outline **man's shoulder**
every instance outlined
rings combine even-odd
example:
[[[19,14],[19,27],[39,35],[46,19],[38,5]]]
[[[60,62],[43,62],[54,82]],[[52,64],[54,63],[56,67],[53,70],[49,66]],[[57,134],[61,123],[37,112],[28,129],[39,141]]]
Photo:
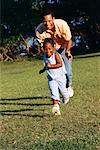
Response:
[[[36,31],[37,32],[38,31],[40,33],[44,32],[46,29],[43,23],[41,23],[37,26]]]
[[[64,24],[68,24],[67,23],[65,20],[61,19],[56,19],[55,18],[54,23],[58,25]]]

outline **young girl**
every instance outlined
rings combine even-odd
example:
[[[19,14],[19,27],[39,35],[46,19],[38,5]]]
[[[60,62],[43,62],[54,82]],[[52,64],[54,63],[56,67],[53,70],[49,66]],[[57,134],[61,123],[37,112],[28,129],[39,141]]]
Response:
[[[43,69],[39,72],[40,74],[44,72],[46,69],[48,74],[47,76],[48,80],[48,84],[51,94],[51,98],[53,102],[53,104],[52,113],[56,115],[60,115],[60,109],[59,105],[60,99],[59,92],[61,93],[63,97],[63,101],[65,104],[69,101],[69,97],[68,90],[66,87],[66,72],[64,64],[62,59],[60,55],[59,54],[54,52],[55,50],[54,41],[50,38],[46,38],[44,41],[43,45],[44,51],[44,61],[45,65]]]

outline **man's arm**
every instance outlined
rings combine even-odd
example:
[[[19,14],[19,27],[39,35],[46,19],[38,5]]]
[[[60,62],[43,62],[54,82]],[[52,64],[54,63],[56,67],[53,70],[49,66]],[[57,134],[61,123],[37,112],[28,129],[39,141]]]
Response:
[[[68,22],[63,21],[62,24],[62,32],[63,30],[62,35],[62,41],[63,41],[61,45],[61,48],[66,49],[65,53],[68,58],[68,59],[72,58],[71,51],[70,50],[72,46],[72,41],[71,37],[72,37],[70,28],[67,23]]]
[[[66,51],[67,52],[72,52],[70,50],[72,46],[72,40],[71,39],[67,42]]]
[[[68,59],[72,59],[71,49],[72,45],[72,40],[69,40],[67,43],[67,45],[65,49],[65,54]]]
[[[42,44],[45,38],[45,34],[44,31],[46,30],[44,24],[42,23],[40,23],[35,30],[35,34],[37,39],[38,39],[40,50],[41,53],[44,53],[44,48],[43,50]]]
[[[62,53],[62,52],[65,48],[65,53],[68,59],[71,59],[72,57],[71,52],[72,42],[71,38],[69,41],[66,41],[64,38],[61,46],[58,51],[58,53]]]

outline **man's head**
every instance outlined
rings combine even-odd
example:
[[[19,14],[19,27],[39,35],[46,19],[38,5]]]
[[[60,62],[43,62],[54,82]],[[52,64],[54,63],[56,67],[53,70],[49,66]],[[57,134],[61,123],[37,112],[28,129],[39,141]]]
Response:
[[[54,20],[55,18],[53,12],[49,11],[51,10],[45,9],[47,10],[44,10],[42,14],[43,22],[47,30],[49,30],[53,31],[54,29]]]

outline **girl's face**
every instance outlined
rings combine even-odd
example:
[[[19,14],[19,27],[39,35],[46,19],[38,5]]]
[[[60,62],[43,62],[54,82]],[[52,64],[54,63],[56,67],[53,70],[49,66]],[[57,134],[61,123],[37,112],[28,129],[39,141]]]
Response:
[[[49,43],[46,43],[44,50],[48,59],[50,57],[53,55],[54,49],[54,48],[51,43],[47,42]]]

